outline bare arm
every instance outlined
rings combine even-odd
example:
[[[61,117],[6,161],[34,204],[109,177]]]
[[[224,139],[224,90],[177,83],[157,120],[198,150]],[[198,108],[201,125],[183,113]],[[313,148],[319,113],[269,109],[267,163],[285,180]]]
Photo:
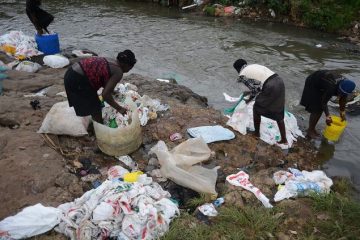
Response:
[[[119,69],[120,70],[116,70],[107,83],[102,93],[102,96],[103,98],[106,102],[120,113],[123,114],[125,114],[127,110],[119,105],[113,98],[112,95],[112,93],[114,89],[117,84],[122,78],[123,74],[121,70]]]

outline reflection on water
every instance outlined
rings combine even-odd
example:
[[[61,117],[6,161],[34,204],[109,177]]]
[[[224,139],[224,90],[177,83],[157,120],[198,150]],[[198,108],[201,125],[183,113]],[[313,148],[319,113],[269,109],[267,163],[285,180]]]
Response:
[[[332,143],[327,142],[329,141],[323,140],[320,143],[320,147],[319,145],[317,155],[316,157],[319,161],[319,162],[323,164],[327,162],[328,161],[333,158],[335,150],[335,145],[336,144]]]
[[[265,65],[277,72],[285,80],[287,107],[299,116],[307,118],[308,114],[296,106],[300,98],[306,76],[317,69],[324,68],[341,70],[348,78],[354,79],[360,87],[360,57],[343,51],[344,45],[332,35],[270,23],[241,21],[231,18],[215,18],[195,16],[184,14],[173,8],[160,7],[156,4],[130,1],[108,0],[99,1],[93,0],[55,0],[43,2],[43,7],[55,16],[55,21],[49,28],[59,33],[62,47],[74,46],[93,50],[101,55],[114,56],[116,52],[128,48],[133,50],[136,54],[138,62],[133,71],[155,78],[174,77],[179,83],[188,86],[196,92],[207,97],[210,104],[219,109],[227,106],[221,93],[226,92],[230,95],[237,96],[243,87],[236,82],[236,73],[232,66],[233,62],[240,57],[246,59],[250,63],[257,63]],[[325,166],[329,174],[350,176],[360,187],[360,168],[360,142],[359,138],[360,128],[359,117],[349,117],[349,124],[341,141],[333,147],[325,145],[320,148],[319,159],[330,159]],[[3,0],[0,9],[0,25],[1,33],[13,30],[21,30],[28,34],[34,34],[35,30],[25,14],[25,1],[15,0]],[[317,49],[316,44],[324,46]]]

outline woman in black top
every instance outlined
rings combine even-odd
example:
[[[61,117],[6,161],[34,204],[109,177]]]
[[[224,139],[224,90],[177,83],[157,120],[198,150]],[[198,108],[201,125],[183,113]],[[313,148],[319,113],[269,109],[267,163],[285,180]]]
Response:
[[[327,104],[333,95],[339,97],[340,112],[340,116],[343,121],[345,120],[345,108],[347,97],[347,95],[352,93],[356,86],[354,82],[345,78],[342,76],[332,71],[328,70],[318,70],[313,73],[307,77],[302,95],[300,104],[305,106],[306,111],[311,113],[309,121],[309,126],[307,132],[307,136],[311,138],[316,138],[320,136],[315,129],[316,125],[322,114],[324,112],[326,116],[326,124],[329,125],[331,124],[332,120],[330,116]]]
[[[27,15],[35,27],[39,35],[43,34],[45,30],[45,32],[49,33],[48,29],[47,28],[49,25],[54,19],[54,17],[49,13],[40,8],[41,2],[41,0],[27,0],[26,3],[26,11]]]

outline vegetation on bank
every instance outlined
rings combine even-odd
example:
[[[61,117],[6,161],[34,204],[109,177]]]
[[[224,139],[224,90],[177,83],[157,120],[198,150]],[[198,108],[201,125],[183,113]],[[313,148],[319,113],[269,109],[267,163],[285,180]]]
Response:
[[[169,232],[161,240],[191,239],[195,240],[210,239],[267,239],[276,237],[279,239],[287,239],[291,236],[296,239],[357,239],[360,235],[360,203],[354,200],[351,196],[351,187],[347,180],[341,180],[336,182],[331,193],[327,195],[314,195],[308,198],[300,198],[295,200],[285,201],[276,204],[273,209],[267,209],[263,207],[247,205],[241,208],[226,205],[219,207],[219,215],[211,219],[209,225],[197,219],[195,213],[184,213],[171,224]],[[199,205],[203,202],[203,198],[198,198]],[[192,201],[190,205],[190,209],[195,202],[197,201]]]
[[[278,16],[286,16],[290,17],[291,21],[298,23],[302,23],[310,27],[321,30],[331,32],[335,32],[346,29],[350,26],[352,22],[357,20],[360,21],[360,0],[239,0],[213,0],[210,2],[220,4],[227,6],[231,5],[236,6],[242,5],[252,7],[264,7],[273,9]]]

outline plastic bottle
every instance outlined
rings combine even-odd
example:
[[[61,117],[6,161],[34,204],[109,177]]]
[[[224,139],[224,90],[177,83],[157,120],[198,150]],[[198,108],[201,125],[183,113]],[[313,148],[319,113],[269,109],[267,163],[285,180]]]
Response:
[[[116,122],[116,119],[114,118],[112,118],[109,123],[109,127],[112,128],[118,128],[118,126]]]
[[[217,207],[221,206],[224,202],[224,198],[222,197],[218,198],[213,202],[213,203],[215,207]]]
[[[295,196],[300,194],[301,195],[306,195],[310,192],[314,192],[318,193],[322,192],[322,189],[317,183],[313,182],[303,182],[289,181],[285,186],[289,192],[295,194]]]

